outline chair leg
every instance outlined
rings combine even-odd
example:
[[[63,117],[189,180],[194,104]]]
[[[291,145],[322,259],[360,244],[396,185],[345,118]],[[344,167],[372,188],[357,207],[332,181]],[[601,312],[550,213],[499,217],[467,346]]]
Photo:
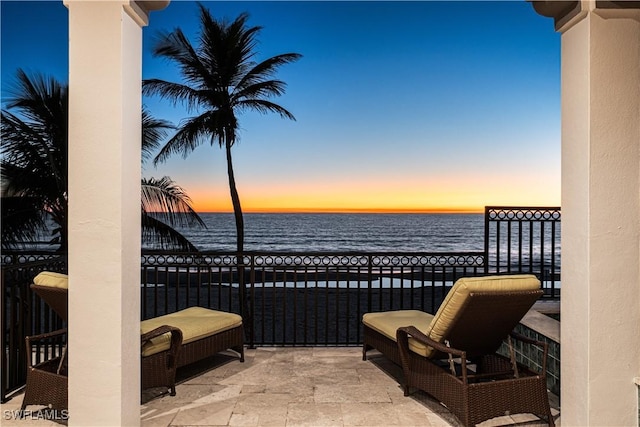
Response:
[[[245,361],[244,352],[244,345],[240,345],[238,346],[233,348],[239,355],[239,360],[240,362],[244,362]]]

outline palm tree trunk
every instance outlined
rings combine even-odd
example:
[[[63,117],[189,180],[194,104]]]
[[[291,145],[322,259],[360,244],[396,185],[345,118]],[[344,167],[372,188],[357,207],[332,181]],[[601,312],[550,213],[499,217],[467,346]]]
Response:
[[[239,195],[237,190],[233,168],[231,149],[232,141],[226,141],[225,146],[228,176],[230,192],[233,207],[236,226],[237,240],[237,252],[236,256],[237,272],[237,276],[239,288],[239,296],[240,300],[239,305],[241,315],[244,320],[245,327],[245,331],[251,338],[253,320],[249,308],[249,304],[245,274],[244,257],[243,253],[244,249],[244,226],[243,215]]]
[[[231,150],[231,142],[227,141],[225,144],[228,178],[231,198],[233,207],[236,226],[237,240],[237,251],[240,255],[244,249],[244,224],[242,210],[238,192],[236,186],[235,178],[233,168]]]

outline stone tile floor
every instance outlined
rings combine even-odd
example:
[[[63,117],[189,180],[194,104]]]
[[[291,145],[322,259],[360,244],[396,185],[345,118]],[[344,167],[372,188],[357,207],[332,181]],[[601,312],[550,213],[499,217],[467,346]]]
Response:
[[[176,396],[154,395],[155,390],[144,392],[141,407],[141,427],[205,426],[457,426],[461,425],[447,409],[422,392],[405,397],[399,383],[402,370],[372,350],[368,361],[362,361],[360,348],[324,348],[260,348],[246,351],[245,363],[240,363],[237,358],[222,354],[187,371],[181,370]],[[22,396],[18,396],[2,406],[3,412],[2,426],[60,426],[56,422],[34,419],[13,420],[5,411],[19,409]],[[517,426],[546,425],[532,415],[522,414],[497,418],[483,423],[482,427],[510,425]],[[551,396],[556,425],[560,425],[557,400]]]

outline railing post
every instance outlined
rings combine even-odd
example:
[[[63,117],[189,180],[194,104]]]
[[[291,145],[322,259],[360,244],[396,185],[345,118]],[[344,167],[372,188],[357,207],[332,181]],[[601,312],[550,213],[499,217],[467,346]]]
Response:
[[[247,320],[248,334],[249,348],[255,348],[255,326],[254,322],[255,314],[255,257],[252,253],[250,256],[250,279],[249,308],[248,318]]]
[[[485,205],[484,222],[484,273],[487,274],[489,273],[489,245],[490,229],[489,231],[490,224],[489,217],[491,208]]]
[[[367,279],[368,283],[367,300],[367,311],[371,311],[372,303],[372,288],[373,276],[372,272],[373,266],[373,258],[371,254],[368,254],[367,258],[368,262]]]
[[[6,343],[3,337],[3,345],[0,357],[1,364],[0,383],[0,403],[5,403],[8,390],[8,385],[7,376],[9,372],[8,367],[8,362],[6,346]],[[0,275],[0,301],[2,309],[0,317],[0,329],[4,337],[7,331],[6,324],[7,309],[6,292],[5,269],[2,267]]]

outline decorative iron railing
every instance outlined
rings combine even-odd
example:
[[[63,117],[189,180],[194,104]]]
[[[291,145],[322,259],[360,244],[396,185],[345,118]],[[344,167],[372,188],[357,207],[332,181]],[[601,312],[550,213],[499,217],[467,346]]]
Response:
[[[481,252],[447,253],[321,253],[246,252],[239,270],[237,254],[212,252],[187,253],[143,252],[141,260],[141,318],[146,319],[195,305],[239,313],[244,317],[248,345],[359,345],[361,340],[360,318],[364,312],[406,308],[435,312],[455,280],[463,276],[515,273],[534,273],[543,281],[546,297],[560,297],[560,208],[542,208],[487,207],[485,211],[485,250]],[[34,275],[43,270],[66,271],[66,258],[59,253],[33,252],[5,252],[2,256],[2,312],[0,328],[3,332],[2,373],[2,399],[24,384],[26,368],[24,339],[26,335],[51,331],[63,326],[55,314],[28,289]],[[42,353],[57,349],[41,348]],[[239,271],[245,283],[240,286]]]
[[[485,274],[483,252],[466,253],[244,253],[245,286],[240,286],[237,279],[236,254],[230,253],[168,254],[151,252],[142,255],[142,319],[153,317],[195,305],[241,313],[246,321],[248,345],[358,345],[361,341],[360,319],[364,312],[398,309],[418,309],[432,312],[436,310],[454,281],[463,276],[473,276]]]
[[[485,208],[485,236],[484,241],[487,273],[533,273],[542,281],[546,297],[559,297],[560,287],[561,252],[560,240],[561,224],[561,211],[559,207],[502,207],[490,206]]]

